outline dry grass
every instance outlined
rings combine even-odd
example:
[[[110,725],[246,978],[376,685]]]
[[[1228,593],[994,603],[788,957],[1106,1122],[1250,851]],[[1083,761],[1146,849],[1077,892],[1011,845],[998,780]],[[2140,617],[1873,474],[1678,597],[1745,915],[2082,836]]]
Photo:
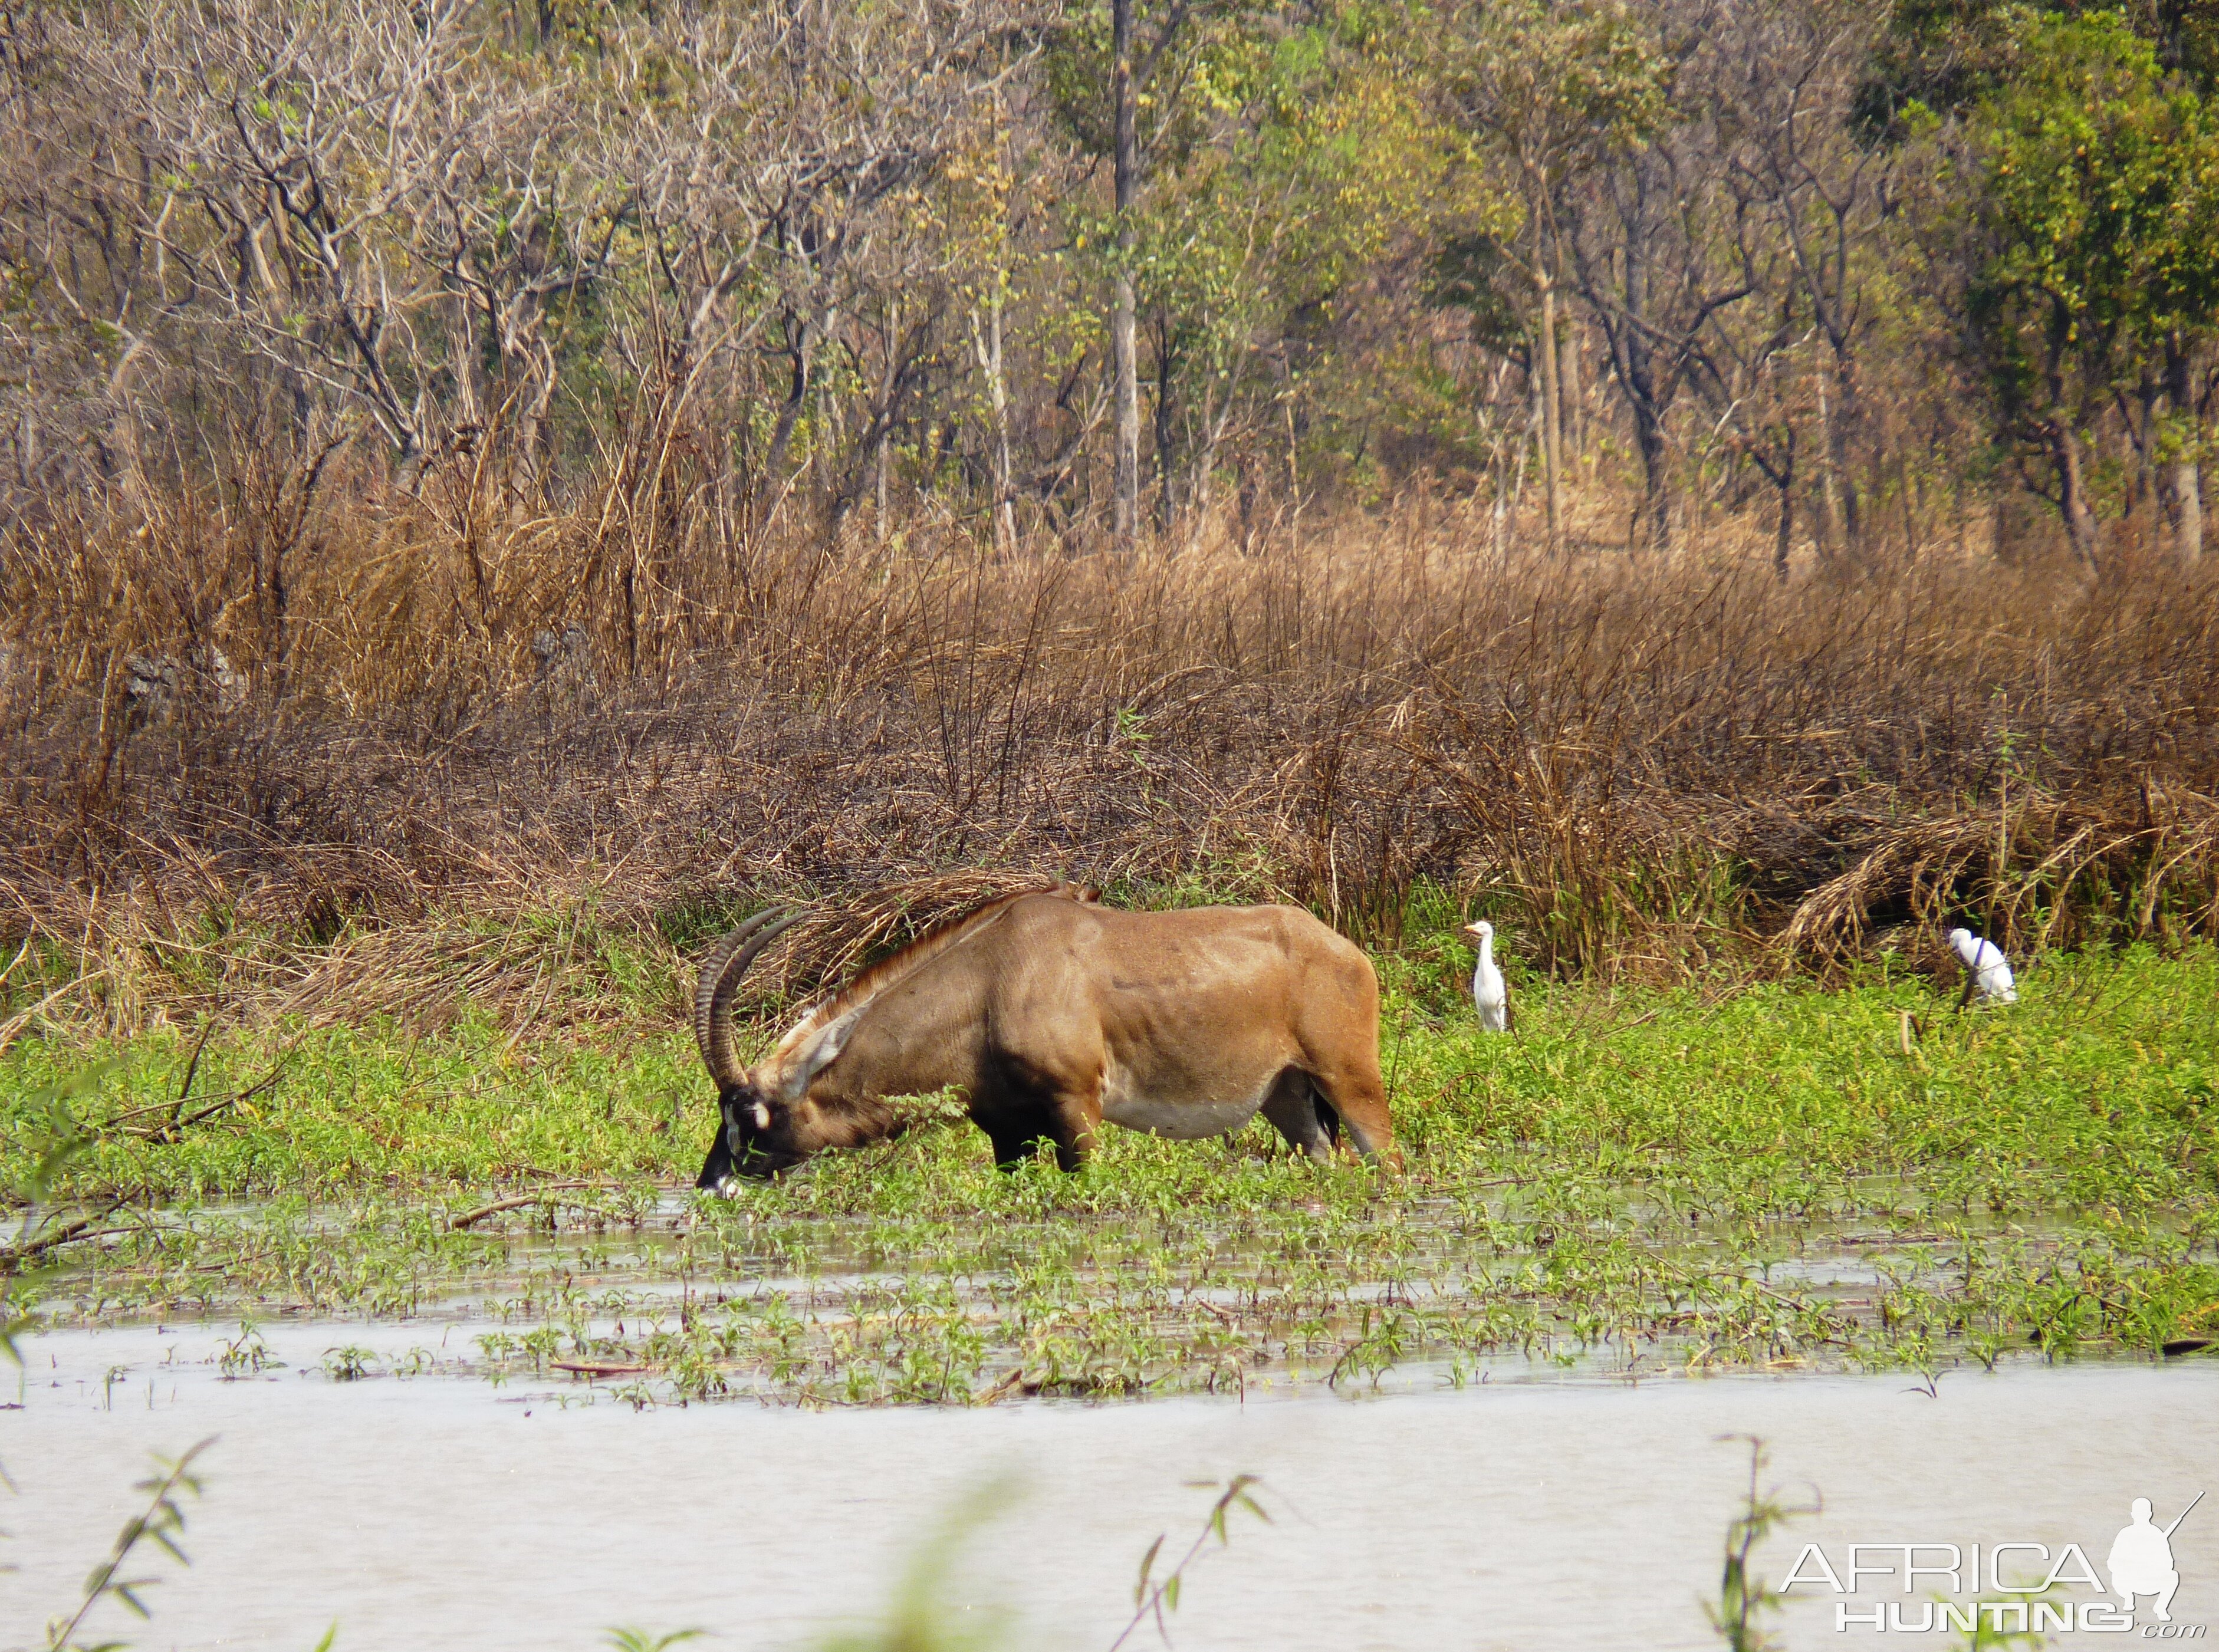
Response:
[[[2210,797],[2145,786],[2139,816],[2120,816],[2087,801],[2038,797],[1947,817],[1913,820],[1882,831],[1850,868],[1812,891],[1798,905],[1777,940],[1788,957],[1836,962],[1855,954],[1882,913],[1934,933],[1965,918],[2012,951],[2031,951],[2123,934],[2176,941],[2195,928],[2211,928],[2214,872],[2219,870],[2219,805]]]
[[[0,836],[0,937],[38,942],[9,992],[83,978],[105,1026],[208,1012],[433,1015],[468,997],[518,1026],[551,1014],[550,982],[594,962],[593,934],[622,932],[668,964],[731,915],[772,898],[818,905],[773,979],[811,986],[959,905],[1039,874],[1306,902],[1365,940],[1396,939],[1427,885],[1491,907],[1527,959],[1555,970],[1667,976],[1720,961],[1838,963],[1889,926],[1971,919],[2025,947],[2219,929],[2219,583],[2129,559],[2090,591],[2050,568],[1947,556],[1780,584],[1747,546],[1695,545],[1673,562],[1490,556],[1486,523],[1431,495],[1241,547],[1219,537],[1119,560],[1044,543],[998,560],[954,525],[875,538],[735,540],[683,512],[612,538],[607,512],[514,519],[435,478],[413,500],[359,488],[303,514],[274,562],[270,525],[227,499],[107,501],[59,516],[0,549],[9,626],[0,661],[7,810]],[[131,697],[133,655],[178,662],[168,705]],[[247,676],[227,689],[210,648]]]

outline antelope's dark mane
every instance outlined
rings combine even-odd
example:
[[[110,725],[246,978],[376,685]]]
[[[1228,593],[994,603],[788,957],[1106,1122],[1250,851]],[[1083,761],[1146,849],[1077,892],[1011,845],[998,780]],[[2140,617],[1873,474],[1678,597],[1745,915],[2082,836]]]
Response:
[[[1097,890],[1060,882],[1022,889],[990,898],[964,913],[942,921],[891,955],[866,967],[830,995],[818,1001],[781,1037],[774,1054],[783,1054],[850,1011],[866,1004],[892,985],[999,918],[1017,900],[1048,894],[1089,904],[1100,899]]]

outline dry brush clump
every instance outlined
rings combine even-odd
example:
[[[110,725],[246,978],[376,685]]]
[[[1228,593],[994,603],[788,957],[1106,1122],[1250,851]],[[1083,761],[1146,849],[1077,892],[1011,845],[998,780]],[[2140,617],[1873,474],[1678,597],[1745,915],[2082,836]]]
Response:
[[[2119,810],[2118,800],[2034,796],[1951,816],[1912,819],[1880,829],[1849,868],[1810,892],[1799,904],[1777,939],[1789,957],[1832,962],[1855,954],[1879,917],[1890,916],[1937,932],[1953,922],[1977,920],[1980,930],[2012,950],[2036,950],[2123,934],[2176,941],[2188,932],[2210,929],[2219,887],[2219,802],[2210,797],[2144,784],[2137,809]]]
[[[785,984],[802,988],[981,893],[1043,873],[1208,897],[1296,898],[1369,941],[1396,940],[1427,883],[1494,909],[1528,958],[1556,971],[1667,976],[1714,962],[1835,964],[1891,926],[1973,917],[2023,946],[2219,928],[2219,599],[2210,579],[2158,563],[2123,566],[2096,587],[1959,557],[1785,584],[1732,547],[1662,559],[1497,557],[1487,525],[1433,495],[1259,539],[1208,537],[1192,550],[1075,558],[1054,542],[999,555],[957,524],[892,536],[741,535],[688,518],[622,581],[607,580],[590,512],[456,525],[436,500],[364,491],[297,523],[301,554],[276,630],[255,575],[258,528],[233,511],[66,512],[6,549],[4,907],[16,1016],[58,988],[120,1031],[161,1016],[247,1010],[420,1016],[474,998],[513,1025],[578,1013],[556,988],[623,936],[674,979],[684,951],[730,916],[776,898],[836,912],[800,934]],[[659,998],[603,959],[624,1014]]]

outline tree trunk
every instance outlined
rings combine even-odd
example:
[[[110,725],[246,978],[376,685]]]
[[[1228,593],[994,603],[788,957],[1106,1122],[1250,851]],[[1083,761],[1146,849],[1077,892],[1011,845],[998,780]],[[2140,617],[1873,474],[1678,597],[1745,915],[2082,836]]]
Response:
[[[1624,250],[1623,294],[1625,315],[1619,377],[1633,414],[1637,443],[1643,464],[1649,546],[1661,555],[1669,551],[1671,543],[1669,456],[1655,369],[1654,351],[1649,330],[1649,245],[1629,236]],[[1646,167],[1636,169],[1639,195],[1645,201],[1656,186]]]
[[[2135,478],[2126,512],[2131,517],[2155,496],[2158,485],[2157,453],[2157,407],[2162,394],[2154,371],[2145,363],[2135,392],[2135,412],[2129,435],[2135,458]]]
[[[1562,393],[1560,422],[1569,455],[1577,458],[1584,450],[1584,406],[1580,373],[1580,347],[1576,321],[1567,326],[1558,354],[1558,382]]]
[[[1619,347],[1618,376],[1634,422],[1637,447],[1644,469],[1644,500],[1641,511],[1647,518],[1649,547],[1661,554],[1670,550],[1669,455],[1662,409],[1658,405],[1652,348],[1646,335],[1638,329],[1646,283],[1631,269],[1626,283],[1633,325],[1627,327]]]
[[[1535,353],[1540,371],[1547,549],[1553,556],[1562,544],[1560,482],[1562,458],[1561,409],[1554,289],[1545,264],[1539,268],[1541,326]]]
[[[986,306],[986,324],[982,332],[975,311],[970,320],[975,355],[987,384],[994,430],[991,459],[992,512],[997,553],[1004,556],[1014,552],[1016,537],[1013,502],[1013,476],[1007,379],[1004,369],[1004,292],[998,270],[994,287]]]
[[[1204,373],[1197,433],[1190,455],[1188,545],[1191,546],[1207,529],[1212,502],[1212,469],[1216,443],[1215,392]]]
[[[1016,537],[1014,507],[1014,481],[1007,387],[1003,344],[1003,295],[998,286],[991,316],[991,347],[993,362],[992,382],[993,410],[996,422],[994,475],[998,548],[1004,554],[1015,554]]]
[[[886,349],[880,395],[882,410],[874,453],[875,533],[878,543],[883,546],[890,537],[891,450],[899,383],[898,363],[901,355],[902,312],[898,301],[888,304],[886,320]]]
[[[1819,427],[1819,506],[1816,540],[1821,562],[1830,560],[1840,545],[1841,523],[1836,468],[1837,444],[1824,369],[1816,373],[1817,407]]]
[[[1159,532],[1168,541],[1178,507],[1174,462],[1176,444],[1173,382],[1176,363],[1169,342],[1170,328],[1167,319],[1162,319],[1157,332],[1156,374],[1157,381],[1153,424],[1159,489],[1156,514]]]
[[[2052,419],[2050,430],[2051,446],[2059,482],[2059,506],[2073,551],[2085,574],[2093,574],[2096,564],[2096,522],[2086,496],[2079,444],[2068,419],[2060,413]]]
[[[2203,523],[2197,449],[2200,438],[2189,351],[2177,332],[2166,340],[2167,395],[2177,423],[2186,425],[2185,432],[2175,434],[2180,444],[2170,468],[2170,484],[2176,517],[2175,538],[2177,557],[2186,566],[2199,562],[2203,548]]]
[[[475,323],[476,309],[470,294],[457,283],[448,296],[448,347],[454,391],[453,410],[450,417],[451,426],[457,430],[482,431],[485,424],[481,396],[482,361]]]
[[[1647,539],[1650,549],[1662,555],[1671,549],[1670,501],[1668,445],[1662,423],[1650,396],[1644,393],[1632,398],[1637,443],[1644,465],[1644,512],[1647,517]],[[1644,393],[1648,388],[1645,369],[1641,376]]]
[[[890,537],[889,509],[890,497],[890,454],[892,431],[890,425],[880,435],[877,446],[875,462],[875,531],[877,542],[883,546]]]
[[[1834,374],[1835,401],[1829,432],[1831,444],[1831,466],[1835,481],[1843,548],[1855,556],[1864,550],[1862,499],[1848,450],[1855,410],[1854,390],[1847,362],[1837,353]]]
[[[2203,548],[2203,525],[2200,500],[2200,487],[2197,464],[2192,457],[2177,460],[2172,467],[2172,488],[2177,505],[2176,550],[2179,559],[2184,565],[2193,566],[2200,562]]]
[[[1905,557],[1907,562],[1916,562],[1921,549],[1918,530],[1918,513],[1913,481],[1908,471],[1906,460],[1899,452],[1895,462],[1897,490],[1903,513],[1905,537]]]
[[[1793,494],[1795,467],[1794,452],[1791,437],[1787,451],[1774,479],[1779,497],[1775,559],[1775,569],[1777,578],[1784,583],[1789,577],[1793,526]]]
[[[1129,262],[1134,243],[1133,222],[1136,190],[1136,124],[1132,71],[1134,0],[1112,0],[1112,93],[1114,110],[1114,175],[1118,263],[1114,282],[1111,325],[1115,410],[1113,485],[1115,539],[1119,550],[1132,549],[1137,531],[1140,431],[1135,330],[1135,301]]]
[[[786,350],[790,363],[788,393],[780,410],[768,447],[764,470],[770,487],[779,487],[792,439],[811,388],[811,354],[816,339],[808,320],[788,315]]]

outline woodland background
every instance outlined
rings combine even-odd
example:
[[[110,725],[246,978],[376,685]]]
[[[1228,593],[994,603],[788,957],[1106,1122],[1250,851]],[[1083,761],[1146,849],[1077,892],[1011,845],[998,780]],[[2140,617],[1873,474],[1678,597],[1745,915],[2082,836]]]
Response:
[[[317,1009],[345,983],[375,1008],[377,948],[476,986],[546,966],[519,914],[587,910],[681,947],[737,907],[998,867],[1306,900],[1355,933],[1391,941],[1436,894],[1499,912],[1538,966],[1669,974],[1732,959],[1834,965],[1968,913],[2016,942],[2208,934],[2219,917],[2219,624],[2201,488],[2219,349],[2219,6],[1642,0],[1642,3],[666,0],[141,0],[0,9],[0,928],[36,1005],[82,1002],[117,1025],[246,992]]]

